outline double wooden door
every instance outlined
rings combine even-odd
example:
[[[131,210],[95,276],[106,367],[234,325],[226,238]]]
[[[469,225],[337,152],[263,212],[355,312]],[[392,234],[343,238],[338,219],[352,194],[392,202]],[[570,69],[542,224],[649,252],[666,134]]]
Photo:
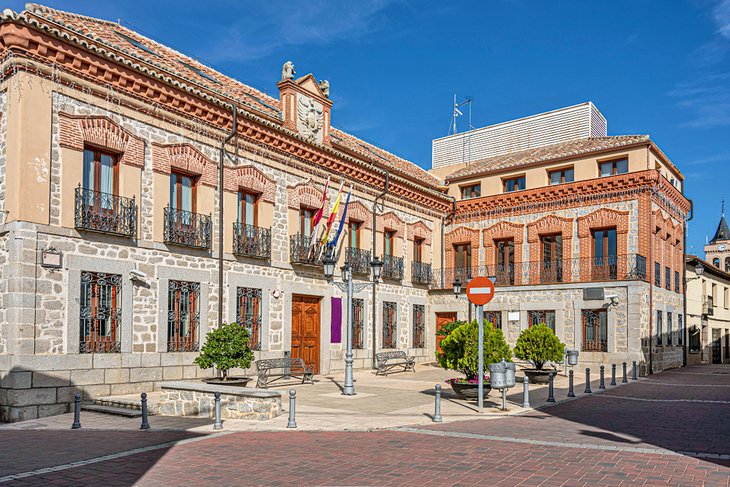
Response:
[[[295,295],[292,299],[292,321],[291,354],[291,358],[302,358],[307,366],[312,366],[315,374],[319,374],[320,356],[320,298],[311,296],[301,296]]]

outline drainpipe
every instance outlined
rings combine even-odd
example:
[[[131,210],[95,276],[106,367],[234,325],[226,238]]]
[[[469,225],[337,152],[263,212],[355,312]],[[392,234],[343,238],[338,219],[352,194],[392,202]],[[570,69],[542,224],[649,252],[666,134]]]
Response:
[[[226,144],[230,142],[237,134],[237,110],[235,105],[231,105],[232,115],[232,130],[226,139],[222,142],[220,154],[218,192],[219,201],[218,222],[218,287],[219,291],[218,302],[218,327],[220,328],[223,323],[223,292],[224,270],[224,261],[223,256],[224,244],[223,240],[224,236],[224,193],[223,189],[224,181],[224,166],[225,156],[231,157],[226,152]],[[238,144],[236,144],[236,153],[238,150]]]
[[[456,198],[453,196],[449,196],[452,200],[452,210],[450,214],[441,217],[441,274],[440,278],[441,284],[441,289],[445,288],[445,223],[448,218],[449,224],[453,223],[453,219],[455,215],[456,211]]]
[[[371,231],[372,235],[372,259],[374,260],[376,256],[376,223],[377,203],[379,199],[382,199],[384,204],[384,198],[389,190],[389,171],[385,168],[385,181],[383,191],[374,198],[372,212],[372,227]],[[372,289],[372,367],[373,369],[377,368],[376,353],[377,333],[377,329],[376,325],[377,321],[377,313],[376,292],[377,284],[373,278]]]
[[[688,337],[686,332],[687,328],[687,303],[686,280],[686,268],[687,264],[686,260],[687,254],[687,234],[688,222],[692,220],[694,216],[694,205],[693,200],[689,199],[690,205],[690,212],[688,217],[685,221],[683,227],[683,248],[682,271],[682,291],[684,299],[683,302],[683,313],[684,311],[682,336],[683,344],[683,367],[687,365],[688,355]]]

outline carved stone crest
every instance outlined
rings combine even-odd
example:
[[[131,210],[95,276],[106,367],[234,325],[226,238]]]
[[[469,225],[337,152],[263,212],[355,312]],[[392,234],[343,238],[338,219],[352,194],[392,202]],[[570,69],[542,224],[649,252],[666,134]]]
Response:
[[[310,98],[298,95],[297,112],[297,127],[300,134],[308,140],[312,142],[322,142],[323,114],[323,108],[321,104]]]

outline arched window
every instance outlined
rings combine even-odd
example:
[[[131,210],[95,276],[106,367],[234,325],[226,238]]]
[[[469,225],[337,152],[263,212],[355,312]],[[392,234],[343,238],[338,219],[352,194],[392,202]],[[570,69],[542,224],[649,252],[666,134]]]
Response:
[[[725,260],[725,272],[730,272],[730,257],[726,257]]]
[[[718,268],[720,268],[720,264],[721,262],[719,258],[714,258],[713,261],[713,265]]]

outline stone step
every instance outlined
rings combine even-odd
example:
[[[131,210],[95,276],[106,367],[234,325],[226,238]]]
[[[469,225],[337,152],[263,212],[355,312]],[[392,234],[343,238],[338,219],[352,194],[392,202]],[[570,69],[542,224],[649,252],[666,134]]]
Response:
[[[130,410],[136,410],[141,411],[141,401],[137,398],[120,398],[98,398],[93,401],[93,405],[107,407]]]
[[[140,410],[131,409],[122,407],[118,407],[108,406],[96,404],[86,404],[82,406],[82,410],[115,415],[127,417],[132,418],[137,417],[141,417],[142,413]]]

